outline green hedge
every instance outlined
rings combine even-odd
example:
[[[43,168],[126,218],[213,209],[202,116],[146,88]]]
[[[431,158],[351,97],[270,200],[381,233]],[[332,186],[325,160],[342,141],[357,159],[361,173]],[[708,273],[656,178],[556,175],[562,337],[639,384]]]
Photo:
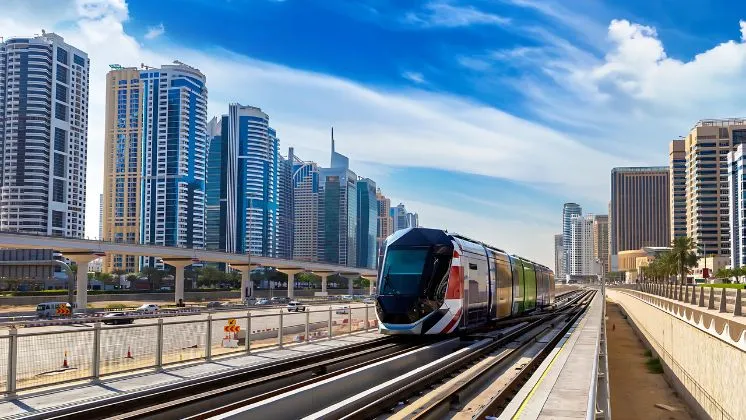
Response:
[[[746,285],[742,284],[698,284],[698,286],[708,287],[719,288],[739,289],[743,289]]]

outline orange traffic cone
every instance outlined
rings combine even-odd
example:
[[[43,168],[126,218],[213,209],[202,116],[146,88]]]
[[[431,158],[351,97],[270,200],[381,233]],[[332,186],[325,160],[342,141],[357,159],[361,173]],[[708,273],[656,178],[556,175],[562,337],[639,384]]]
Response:
[[[65,349],[64,353],[63,366],[61,366],[65,369],[69,368],[69,366],[67,358],[67,352]]]
[[[127,353],[126,358],[130,359],[134,359],[133,358],[131,351],[131,346],[128,346],[128,350]]]

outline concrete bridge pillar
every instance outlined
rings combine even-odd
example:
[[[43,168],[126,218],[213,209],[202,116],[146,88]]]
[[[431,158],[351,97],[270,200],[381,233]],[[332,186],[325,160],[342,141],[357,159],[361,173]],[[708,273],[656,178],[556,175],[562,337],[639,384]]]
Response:
[[[86,312],[87,308],[87,297],[88,275],[88,263],[99,257],[100,255],[89,253],[82,254],[65,254],[65,256],[75,263],[77,267],[76,276],[76,308],[75,312]],[[68,287],[72,287],[72,285],[68,283]]]
[[[735,304],[734,312],[734,316],[742,316],[742,312],[741,293],[742,295],[741,289],[737,289],[736,291]]]
[[[298,268],[277,268],[277,271],[284,273],[288,276],[288,289],[287,296],[292,299],[294,296],[294,289],[295,275],[301,272],[304,272],[305,270]]]
[[[339,276],[348,280],[348,293],[351,297],[354,293],[353,282],[353,278],[357,276],[359,276],[359,274],[354,272],[349,272],[345,273],[339,273]]]
[[[257,266],[247,263],[245,264],[230,264],[232,268],[241,271],[241,300],[243,301],[248,298],[254,296],[253,291],[253,283],[251,280],[251,270]]]
[[[314,271],[313,273],[321,278],[321,292],[316,294],[318,295],[323,296],[328,296],[328,277],[334,274],[335,274],[335,272],[327,271]]]
[[[184,292],[185,286],[184,281],[185,277],[184,274],[184,270],[187,266],[192,265],[194,261],[191,259],[173,259],[165,260],[164,258],[163,262],[168,265],[172,266],[175,270],[174,301],[177,304],[182,304],[184,300]]]

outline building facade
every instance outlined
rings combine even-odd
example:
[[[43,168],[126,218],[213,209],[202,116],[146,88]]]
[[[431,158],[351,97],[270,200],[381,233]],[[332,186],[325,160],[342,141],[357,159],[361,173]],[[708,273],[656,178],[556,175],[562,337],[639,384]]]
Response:
[[[570,220],[570,246],[567,252],[569,259],[569,269],[567,273],[568,276],[583,276],[597,274],[594,262],[593,218],[592,215],[585,216],[579,215],[573,215]]]
[[[296,161],[293,164],[292,180],[293,186],[293,217],[294,221],[293,238],[293,259],[300,261],[307,261],[314,262],[319,261],[319,239],[320,231],[319,218],[320,199],[319,188],[319,168],[315,162],[305,162],[295,157]]]
[[[728,154],[728,165],[729,169],[728,173],[729,191],[729,202],[730,212],[729,216],[730,236],[730,247],[731,253],[730,257],[731,267],[736,268],[746,266],[746,253],[743,251],[746,246],[746,173],[744,167],[746,160],[744,145],[741,144],[736,147],[736,150]]]
[[[280,162],[279,143],[275,130],[269,126],[269,116],[256,107],[230,104],[228,114],[221,117],[218,130],[216,119],[207,127],[211,137],[208,164],[209,183],[207,236],[211,247],[226,252],[243,253],[250,251],[252,255],[276,257],[278,249],[279,183],[278,176]]]
[[[407,209],[403,203],[399,203],[398,205],[390,209],[390,215],[392,219],[393,224],[392,228],[393,232],[410,227],[409,224],[409,220],[407,216]]]
[[[391,200],[384,195],[379,188],[376,193],[376,197],[378,205],[378,222],[377,243],[377,247],[379,254],[383,249],[383,243],[387,237],[393,233],[393,219],[391,216]]]
[[[319,240],[319,260],[329,263],[350,266],[357,266],[357,175],[349,169],[349,162],[347,157],[336,152],[332,135],[332,147],[331,168],[319,168],[320,219],[319,224],[320,231]]]
[[[165,65],[158,69],[149,69],[140,71],[142,115],[142,188],[140,238],[141,243],[199,249],[205,247],[205,189],[207,146],[207,95],[206,78],[199,70],[176,61],[174,65]],[[147,265],[156,265],[155,258],[144,258]]]
[[[563,260],[564,256],[563,235],[561,234],[555,234],[554,237],[554,246],[555,262],[554,266],[555,276],[556,279],[564,279],[565,277]]]
[[[670,143],[669,150],[669,154],[670,208],[671,231],[670,235],[671,239],[687,236],[687,226],[686,175],[687,169],[686,160],[685,141],[683,140],[674,140]]]
[[[610,265],[609,244],[609,219],[608,215],[595,215],[593,218],[593,253],[594,261],[599,264],[600,272],[596,274],[604,275],[609,272]]]
[[[64,42],[63,37],[42,31],[42,36],[10,38],[0,43],[0,230],[82,238],[85,231],[86,182],[89,83],[89,60],[86,53]]]
[[[729,216],[728,154],[736,149],[738,145],[746,142],[746,119],[728,119],[726,120],[702,120],[697,122],[685,139],[686,167],[686,214],[687,236],[692,237],[697,245],[698,256],[718,256],[729,257],[731,244]]]
[[[616,271],[615,266],[617,252],[638,249],[651,246],[668,246],[670,242],[670,217],[669,194],[670,184],[668,167],[626,167],[612,169],[611,174],[610,252],[612,261],[612,270]]]
[[[564,256],[562,260],[563,262],[563,266],[562,271],[566,276],[570,274],[570,256],[569,251],[571,248],[572,239],[571,232],[571,221],[573,216],[582,216],[582,207],[575,203],[566,203],[563,205],[562,222],[563,248]]]
[[[407,212],[407,217],[408,227],[410,227],[415,228],[420,227],[419,221],[419,217],[417,213],[411,213]]]
[[[360,267],[374,269],[377,267],[377,246],[378,224],[378,204],[376,192],[376,185],[373,180],[366,178],[360,178],[357,182],[357,233],[356,237],[357,247],[357,266]]]
[[[142,155],[141,150],[142,122],[140,69],[134,68],[114,68],[106,76],[106,100],[104,150],[104,189],[101,213],[101,238],[107,241],[133,243],[140,243],[141,219]],[[129,272],[139,271],[140,258],[133,255],[107,254],[102,261],[102,271],[110,273],[117,270]]]
[[[293,191],[292,174],[295,161],[294,149],[289,147],[287,158],[279,155],[278,172],[278,225],[277,250],[276,257],[286,259],[292,259],[293,243],[294,236],[293,233],[294,228]]]

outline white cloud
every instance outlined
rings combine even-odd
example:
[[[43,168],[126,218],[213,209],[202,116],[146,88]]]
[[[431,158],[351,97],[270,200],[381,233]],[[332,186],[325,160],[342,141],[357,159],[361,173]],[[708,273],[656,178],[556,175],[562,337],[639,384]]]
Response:
[[[475,25],[505,25],[510,23],[510,19],[499,15],[484,12],[472,6],[455,6],[444,0],[436,0],[425,4],[422,11],[416,12],[411,12],[405,15],[405,22],[424,27],[459,27]]]
[[[88,52],[92,62],[90,87],[87,233],[94,237],[98,223],[98,196],[102,191],[105,94],[105,75],[111,63],[135,67],[141,63],[156,66],[178,59],[199,68],[206,74],[210,93],[209,114],[223,114],[232,101],[261,106],[271,117],[273,126],[278,130],[283,149],[294,145],[299,156],[328,164],[329,148],[329,126],[334,125],[339,150],[349,155],[353,162],[380,162],[395,166],[432,168],[473,173],[533,183],[549,184],[555,193],[577,191],[584,196],[600,196],[608,188],[599,176],[605,174],[614,158],[577,142],[573,137],[489,107],[471,102],[463,98],[415,90],[388,91],[327,75],[298,70],[256,60],[217,48],[210,51],[199,51],[175,44],[146,47],[124,31],[122,23],[128,14],[114,1],[89,2],[82,9],[70,1],[59,4],[60,16],[73,14],[70,18],[52,25],[68,42]],[[16,28],[29,32],[36,23],[32,12],[11,7]],[[408,204],[433,226],[441,216],[436,208]],[[475,220],[462,222],[476,231]]]
[[[159,37],[165,33],[165,29],[163,24],[161,22],[160,24],[154,27],[149,27],[147,32],[144,36],[145,39],[151,40]]]
[[[413,82],[417,84],[420,84],[425,83],[425,79],[423,74],[419,72],[414,72],[408,71],[403,73],[402,72],[402,77]]]

